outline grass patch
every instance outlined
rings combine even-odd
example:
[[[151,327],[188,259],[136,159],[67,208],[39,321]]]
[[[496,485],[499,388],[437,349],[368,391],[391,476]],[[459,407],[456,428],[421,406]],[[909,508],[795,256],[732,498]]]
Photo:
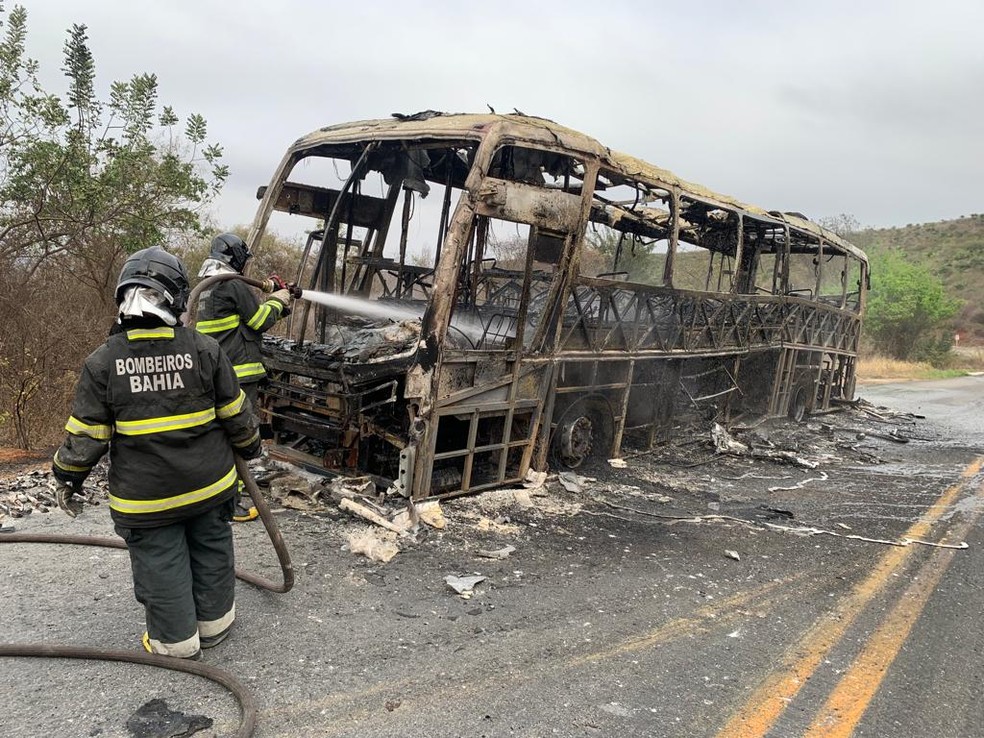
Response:
[[[950,352],[948,365],[953,368],[964,369],[968,372],[977,372],[984,371],[984,347],[976,346],[956,346]]]
[[[861,355],[858,360],[857,375],[859,381],[894,381],[943,379],[964,376],[973,372],[984,371],[984,351],[977,350],[976,353],[962,352],[951,352],[945,367],[935,367],[929,363],[903,361],[876,354]]]

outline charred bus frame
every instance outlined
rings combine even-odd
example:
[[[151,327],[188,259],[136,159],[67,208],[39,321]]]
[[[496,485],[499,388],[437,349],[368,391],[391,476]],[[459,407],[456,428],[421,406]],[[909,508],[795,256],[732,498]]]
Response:
[[[698,186],[640,160],[613,152],[587,136],[542,119],[519,115],[449,115],[432,112],[331,126],[301,138],[289,149],[262,198],[249,242],[258,244],[275,210],[316,219],[297,271],[302,288],[365,298],[407,320],[375,320],[300,302],[285,338],[265,340],[263,350],[270,378],[260,401],[280,456],[313,468],[371,477],[383,488],[415,499],[471,492],[522,480],[530,467],[576,466],[590,456],[617,457],[625,444],[648,447],[666,438],[681,415],[698,411],[726,422],[742,413],[801,416],[853,397],[856,359],[868,276],[867,257],[854,246],[798,214],[766,211]],[[313,161],[332,162],[335,187],[290,180]],[[431,190],[443,189],[432,222],[419,221],[417,207]],[[423,253],[410,242],[423,228],[436,236]]]

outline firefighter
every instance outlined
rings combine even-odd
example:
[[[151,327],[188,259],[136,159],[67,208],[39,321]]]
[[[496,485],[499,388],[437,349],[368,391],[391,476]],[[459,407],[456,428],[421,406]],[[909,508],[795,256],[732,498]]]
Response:
[[[187,300],[188,278],[181,260],[157,246],[134,253],[124,263],[116,289],[120,328],[86,359],[80,376],[65,441],[55,453],[53,464],[58,505],[73,518],[82,511],[81,484],[97,462],[109,449],[109,504],[115,530],[128,544],[136,599],[145,607],[146,627],[142,645],[151,653],[191,659],[201,659],[201,649],[216,645],[227,636],[235,620],[233,539],[230,524],[237,484],[234,454],[250,459],[261,453],[257,424],[230,362],[214,339],[184,327],[178,322]]]
[[[287,289],[277,289],[262,304],[247,284],[239,280],[231,279],[217,283],[199,296],[196,330],[215,338],[232,362],[235,372],[255,412],[258,408],[258,385],[266,376],[260,353],[261,335],[289,313],[291,294]],[[252,255],[246,243],[234,233],[221,233],[211,241],[210,253],[199,271],[198,278],[205,278],[224,273],[243,274]],[[233,520],[239,522],[255,519],[258,513],[254,506],[247,504],[248,498],[241,483]]]

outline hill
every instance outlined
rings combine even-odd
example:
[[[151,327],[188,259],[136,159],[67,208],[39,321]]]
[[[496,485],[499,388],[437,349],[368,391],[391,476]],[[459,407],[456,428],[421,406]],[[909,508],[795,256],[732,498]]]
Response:
[[[961,336],[961,345],[984,345],[984,246],[984,213],[965,216],[953,220],[880,229],[864,229],[848,234],[848,238],[877,262],[878,255],[892,249],[900,250],[914,263],[924,266],[941,280],[948,294],[963,300],[963,306],[957,317],[955,328]]]

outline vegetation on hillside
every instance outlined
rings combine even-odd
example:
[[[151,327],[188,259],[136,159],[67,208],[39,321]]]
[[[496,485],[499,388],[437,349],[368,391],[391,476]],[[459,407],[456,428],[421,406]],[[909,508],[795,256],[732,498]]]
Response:
[[[871,263],[872,268],[871,287],[865,318],[865,334],[868,342],[877,350],[895,359],[923,361],[939,366],[945,362],[953,343],[951,320],[956,314],[960,306],[959,300],[948,297],[941,281],[924,266],[911,263],[897,249],[873,255]]]
[[[949,324],[954,333],[960,333],[962,344],[984,345],[984,306],[980,298],[984,277],[984,212],[941,222],[908,225],[904,227],[876,229],[871,228],[855,229],[848,237],[876,260],[883,254],[894,252],[903,256],[909,262],[924,268],[939,280],[947,297],[960,301],[961,305]]]
[[[984,276],[984,214],[975,214],[954,220],[881,229],[862,228],[854,216],[844,214],[820,220],[821,224],[845,237],[867,253],[871,262],[872,280],[864,333],[863,352],[879,351],[889,356],[927,361],[941,367],[956,362],[951,346],[984,346],[984,306],[980,305],[979,292]]]

